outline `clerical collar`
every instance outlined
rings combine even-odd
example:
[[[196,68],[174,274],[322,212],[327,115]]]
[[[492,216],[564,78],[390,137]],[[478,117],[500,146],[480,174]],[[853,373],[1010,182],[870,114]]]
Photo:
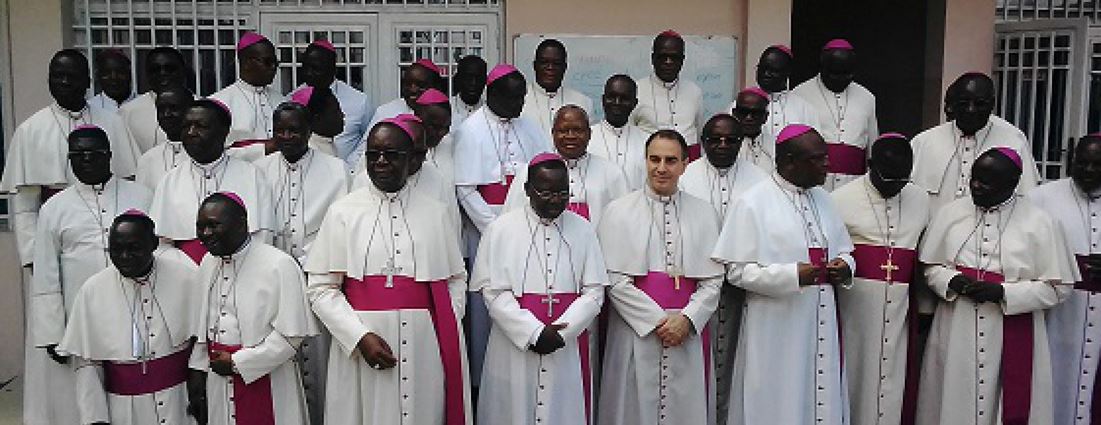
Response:
[[[679,186],[677,189],[672,195],[663,195],[657,194],[649,184],[645,184],[644,187],[644,192],[647,197],[653,200],[666,204],[677,201],[676,199],[680,193]]]
[[[313,154],[315,150],[311,147],[307,147],[306,151],[297,161],[293,162],[289,161],[280,151],[280,157],[285,167],[293,170],[299,168],[300,164],[304,164],[304,161],[308,161]]]
[[[537,83],[533,82],[532,85],[534,88],[534,90],[537,90],[549,98],[554,98],[560,94],[563,90],[563,87],[560,85],[558,89],[551,91],[547,90]]]
[[[77,181],[75,185],[77,189],[82,192],[89,193],[94,193],[98,194],[108,190],[109,187],[113,187],[115,178],[112,176],[105,182],[101,184],[97,184],[91,185],[87,184]]]
[[[1017,197],[1016,192],[1014,192],[1004,201],[996,205],[986,208],[975,206],[984,214],[988,214],[995,213],[999,212],[1007,206],[1011,205],[1015,202]]]
[[[956,120],[952,122],[952,128],[953,132],[958,139],[978,139],[980,134],[984,133],[988,133],[992,128],[994,119],[988,119],[987,123],[977,131],[971,136],[965,136],[956,124]]]
[[[211,172],[220,166],[224,163],[228,162],[228,156],[223,152],[221,156],[217,159],[206,164],[200,163],[196,161],[192,157],[191,161],[194,166],[207,173]]]
[[[246,256],[248,250],[251,246],[251,234],[245,237],[245,239],[241,245],[238,249],[229,255],[220,257],[223,261],[227,263],[231,261],[235,261],[241,259],[245,254]]]
[[[88,111],[89,105],[85,100],[85,105],[81,110],[77,111],[71,111],[61,105],[55,101],[51,106],[55,107],[56,110],[61,113],[66,115],[70,120],[74,120],[81,119],[83,116],[85,111]]]
[[[679,77],[671,82],[667,82],[663,80],[655,74],[653,74],[653,78],[662,85],[665,89],[670,90],[676,87],[679,82]]]
[[[617,138],[622,136],[622,132],[623,133],[627,127],[628,123],[625,122],[623,126],[619,127],[616,127],[609,122],[605,119],[602,123],[613,132]]]
[[[370,193],[384,201],[395,202],[403,198],[408,191],[408,189],[411,185],[408,178],[404,186],[396,192],[386,192],[378,188],[368,177],[368,185]]]
[[[566,164],[569,169],[577,168],[582,163],[588,160],[589,156],[587,152],[583,152],[581,156],[575,159],[564,159]]]
[[[530,221],[538,223],[544,226],[551,226],[557,224],[561,220],[562,214],[566,213],[564,210],[558,217],[549,220],[542,217],[537,214],[529,203],[525,203],[525,209],[526,213]]]
[[[487,106],[483,108],[486,114],[490,121],[496,122],[502,124],[502,125],[506,124],[511,123],[513,119],[509,118],[504,118],[499,116],[492,111],[492,109]]]
[[[250,91],[257,94],[262,94],[267,86],[255,86],[247,82],[242,79],[238,79],[237,82],[241,85],[243,89],[248,89],[245,91]]]
[[[795,193],[799,195],[806,195],[809,190],[795,185],[786,179],[775,170],[772,175],[772,178],[777,184],[783,190]]]

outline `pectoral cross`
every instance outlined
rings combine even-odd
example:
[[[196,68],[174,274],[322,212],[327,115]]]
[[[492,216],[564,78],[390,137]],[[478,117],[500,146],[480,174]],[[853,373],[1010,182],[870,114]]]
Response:
[[[674,281],[674,289],[679,291],[681,288],[680,281],[681,283],[681,274],[679,268],[675,266],[669,266],[666,273],[673,277]]]
[[[899,266],[895,265],[890,257],[888,257],[887,262],[880,266],[880,269],[886,271],[886,279],[888,282],[892,282],[892,272],[899,270]]]
[[[545,298],[539,301],[548,305],[548,314],[547,312],[548,317],[553,317],[553,305],[560,303],[562,300],[555,298],[553,294],[547,293]]]
[[[395,274],[402,271],[402,267],[396,267],[393,258],[388,259],[385,265],[381,270],[382,272],[386,274],[386,279],[385,288],[393,288],[393,279]]]

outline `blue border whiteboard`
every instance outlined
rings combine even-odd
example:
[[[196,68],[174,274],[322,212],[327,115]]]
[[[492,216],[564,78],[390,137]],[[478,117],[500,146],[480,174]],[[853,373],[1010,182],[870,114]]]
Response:
[[[611,75],[625,73],[638,80],[652,74],[650,60],[653,35],[625,36],[605,35],[549,34],[521,34],[514,39],[514,65],[522,71],[528,81],[532,81],[534,49],[545,38],[556,38],[567,47],[569,67],[563,84],[587,95],[592,99],[597,110],[591,118],[594,122],[602,119],[601,97],[604,84]],[[707,115],[724,111],[732,101],[737,88],[738,74],[737,38],[730,36],[696,36],[686,35],[686,60],[681,74],[683,78],[691,77],[703,90],[703,108]]]

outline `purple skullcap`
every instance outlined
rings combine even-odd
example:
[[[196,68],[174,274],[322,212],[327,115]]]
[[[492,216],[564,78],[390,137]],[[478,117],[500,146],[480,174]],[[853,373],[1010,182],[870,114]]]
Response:
[[[667,29],[658,34],[660,35],[659,36],[671,37],[673,38],[682,39],[682,36],[676,31],[672,29]]]
[[[332,52],[336,53],[336,49],[334,46],[329,40],[325,39],[318,39],[311,43],[311,44]]]
[[[1023,170],[1022,160],[1018,152],[1012,148],[1006,147],[996,147],[991,150],[995,150],[1013,162],[1019,170]]]
[[[314,92],[314,87],[307,85],[296,91],[291,95],[290,100],[303,106],[308,106],[310,100]]]
[[[439,76],[443,75],[442,74],[442,69],[434,63],[434,62],[427,58],[421,58],[414,62],[413,64],[421,66],[433,72]]]
[[[399,119],[397,116],[392,118],[384,119],[379,123],[388,123],[396,126],[404,132],[412,141],[415,137],[412,129],[409,125],[407,120]]]
[[[737,94],[740,96],[743,94],[753,94],[762,98],[769,101],[770,97],[769,94],[764,90],[759,87],[755,86],[751,86],[743,89]]]
[[[848,40],[838,38],[829,41],[823,46],[822,50],[835,50],[833,49],[842,50],[854,50],[853,46]]]
[[[222,191],[217,193],[222,195],[228,198],[239,206],[247,211],[247,208],[242,198],[234,192],[230,191]]]
[[[564,161],[563,157],[556,153],[548,152],[543,152],[535,155],[529,163],[528,168],[533,167],[544,162],[553,161]]]
[[[813,130],[811,126],[800,124],[790,124],[783,128],[777,137],[776,144],[781,144],[809,132]]]
[[[894,139],[898,139],[907,140],[906,136],[900,133],[894,132],[889,132],[879,135],[875,140]]]
[[[1087,135],[1083,137],[1095,138],[1101,138],[1101,132],[1096,132],[1088,134]]]
[[[243,33],[237,45],[235,50],[240,51],[250,46],[262,41],[267,41],[268,39],[264,36],[255,32],[250,31]]]
[[[423,120],[419,117],[413,114],[400,114],[396,116],[395,115],[394,119],[399,121],[406,122],[414,122],[419,124],[423,124]]]
[[[512,64],[502,63],[497,65],[488,73],[487,78],[487,85],[492,83],[497,80],[505,76],[519,71]]]
[[[126,216],[145,217],[149,217],[144,211],[135,208],[127,209],[127,210],[120,214],[120,216]]]
[[[439,90],[434,88],[430,88],[424,92],[416,99],[416,104],[425,105],[447,103],[451,102],[448,96]]]
[[[205,98],[220,108],[228,115],[232,118],[232,113],[229,107],[223,102],[217,99],[210,97]]]
[[[74,128],[73,131],[81,130],[96,129],[102,130],[102,128],[96,125],[92,124],[81,124]]]
[[[771,45],[770,47],[778,50],[788,55],[789,57],[794,58],[793,52],[791,48],[789,46],[782,44]]]

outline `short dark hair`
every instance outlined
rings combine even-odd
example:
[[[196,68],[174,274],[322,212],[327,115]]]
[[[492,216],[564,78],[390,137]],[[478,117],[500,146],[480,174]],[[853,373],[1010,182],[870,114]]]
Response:
[[[223,106],[208,98],[202,98],[204,99],[199,99],[192,103],[192,108],[199,107],[208,110],[213,111],[218,118],[227,128],[231,126],[232,118],[229,112],[223,108]]]
[[[56,52],[51,58],[48,66],[51,66],[60,59],[66,57],[73,59],[78,62],[78,64],[84,71],[88,71],[89,63],[87,58],[84,53],[76,49],[68,48],[66,49],[62,49]]]
[[[709,118],[704,125],[701,130],[700,135],[701,141],[705,134],[710,133],[718,123],[720,121],[725,120],[729,120],[734,122],[738,122],[733,116],[727,113],[718,113]]]
[[[247,218],[247,209],[235,200],[231,198],[226,194],[221,192],[217,192],[210,195],[204,199],[200,207],[201,208],[209,203],[219,203],[228,205],[232,212],[239,214],[243,218]]]
[[[564,60],[567,56],[566,46],[561,41],[552,38],[548,38],[541,41],[537,46],[535,50],[535,54],[537,57],[539,53],[545,49],[550,48],[557,48],[562,51]]]
[[[292,101],[285,101],[277,106],[275,110],[273,111],[272,122],[277,121],[280,114],[286,112],[291,112],[303,114],[308,124],[312,124],[313,115],[307,107],[299,103]]]
[[[109,138],[106,132],[100,127],[89,126],[78,128],[69,133],[67,140],[70,144],[79,138],[93,138],[102,141],[110,148]]]
[[[114,218],[111,228],[112,234],[121,223],[132,223],[141,225],[148,229],[149,233],[156,239],[155,230],[155,223],[149,216],[142,214],[124,213]]]
[[[658,138],[677,141],[681,148],[682,153],[681,158],[683,159],[689,157],[689,147],[687,141],[680,133],[675,130],[669,129],[661,129],[650,135],[645,144],[647,150],[653,141]]]

